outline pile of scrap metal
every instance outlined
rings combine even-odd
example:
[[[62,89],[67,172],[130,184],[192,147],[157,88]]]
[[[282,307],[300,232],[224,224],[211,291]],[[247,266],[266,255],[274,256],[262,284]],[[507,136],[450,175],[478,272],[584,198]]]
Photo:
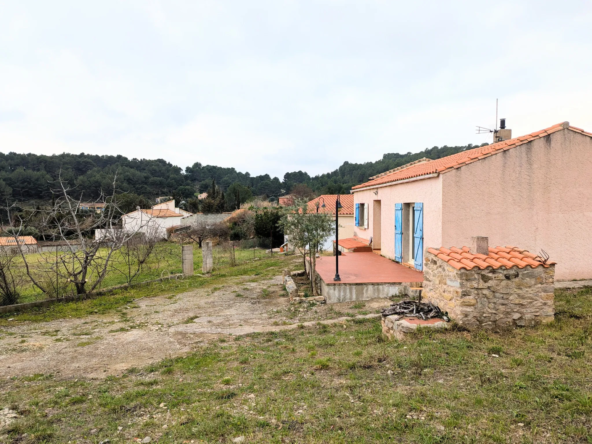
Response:
[[[389,307],[382,310],[382,316],[385,317],[393,315],[400,315],[408,317],[416,317],[424,320],[436,318],[440,318],[447,322],[451,321],[447,313],[441,311],[440,308],[430,303],[424,303],[410,300],[408,301],[403,301],[393,304]]]

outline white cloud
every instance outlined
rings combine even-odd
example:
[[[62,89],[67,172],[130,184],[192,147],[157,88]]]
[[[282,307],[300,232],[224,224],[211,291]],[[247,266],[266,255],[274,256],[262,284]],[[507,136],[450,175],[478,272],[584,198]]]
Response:
[[[322,0],[277,2],[266,0],[220,2],[212,0],[167,2],[158,0],[117,2],[112,0],[94,4],[75,2],[5,2],[0,20],[0,150],[51,154],[66,151],[165,159],[182,167],[198,162],[229,166],[256,174],[267,173],[281,177],[285,171],[304,170],[314,175],[334,169],[344,161],[359,162],[376,160],[386,152],[415,151],[436,145],[456,145],[488,141],[488,137],[474,134],[475,125],[493,126],[495,99],[500,98],[500,112],[517,136],[564,120],[592,130],[590,76],[592,69],[590,30],[592,23],[592,5],[574,0],[560,4],[530,0],[481,4],[462,0],[395,3],[376,0],[363,2]]]

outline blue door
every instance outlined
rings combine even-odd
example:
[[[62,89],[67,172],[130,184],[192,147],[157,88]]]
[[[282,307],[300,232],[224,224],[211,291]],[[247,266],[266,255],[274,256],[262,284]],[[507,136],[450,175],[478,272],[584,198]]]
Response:
[[[395,260],[398,262],[402,262],[403,258],[403,251],[402,247],[403,241],[403,204],[397,202],[395,205]]]
[[[417,270],[422,271],[423,269],[423,203],[415,203],[414,208],[414,250],[414,265]]]

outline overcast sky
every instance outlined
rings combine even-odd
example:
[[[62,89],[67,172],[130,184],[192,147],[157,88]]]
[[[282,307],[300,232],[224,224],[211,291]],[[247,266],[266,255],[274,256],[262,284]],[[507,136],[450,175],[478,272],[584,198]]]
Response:
[[[0,0],[0,151],[5,152],[122,154],[132,158],[163,158],[183,168],[196,162],[232,167],[255,174],[269,173],[281,177],[287,171],[302,170],[315,174],[331,171],[345,161],[358,162],[378,160],[385,152],[415,152],[431,146],[489,143],[492,135],[475,135],[475,126],[495,126],[495,98],[500,98],[500,115],[517,136],[565,121],[592,131],[592,3],[588,0],[512,1],[276,0],[143,0],[59,1]]]

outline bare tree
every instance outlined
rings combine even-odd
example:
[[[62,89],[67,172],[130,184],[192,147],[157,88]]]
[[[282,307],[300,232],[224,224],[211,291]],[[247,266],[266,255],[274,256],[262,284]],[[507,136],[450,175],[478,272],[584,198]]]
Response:
[[[156,246],[161,239],[158,232],[159,230],[158,226],[151,224],[145,227],[144,231],[127,238],[122,244],[117,253],[116,259],[113,263],[112,268],[125,276],[127,284],[131,284],[136,277],[140,274],[146,265],[148,260],[154,252]]]
[[[112,186],[113,194],[107,197],[103,195],[97,202],[106,204],[102,212],[89,214],[81,211],[81,199],[73,196],[72,191],[60,177],[58,181],[58,189],[54,191],[53,205],[46,210],[39,210],[36,219],[39,231],[45,233],[55,240],[63,241],[62,251],[55,258],[48,255],[41,255],[39,260],[45,263],[44,269],[52,275],[55,274],[57,288],[60,281],[73,286],[77,295],[82,296],[97,289],[106,276],[115,253],[139,231],[145,227],[139,226],[132,230],[124,230],[116,225],[120,213],[116,199],[116,175]],[[45,274],[35,274],[26,256],[27,252],[18,241],[19,236],[27,222],[18,215],[11,219],[9,210],[9,219],[13,221],[12,236],[17,242],[18,248],[25,265],[26,273],[33,284],[45,294],[52,294],[51,287],[44,282]],[[100,230],[101,235],[93,237],[96,230]]]
[[[229,231],[228,227],[224,222],[212,223],[208,223],[201,221],[192,225],[187,229],[179,233],[179,236],[182,243],[198,243],[199,248],[202,248],[202,244],[204,240],[215,238],[220,238],[224,239],[228,237]]]
[[[10,247],[0,247],[0,305],[9,305],[18,304],[20,296],[19,290],[24,283],[24,279],[22,273],[18,273],[18,266],[15,262],[19,255],[18,251],[14,248]]]

